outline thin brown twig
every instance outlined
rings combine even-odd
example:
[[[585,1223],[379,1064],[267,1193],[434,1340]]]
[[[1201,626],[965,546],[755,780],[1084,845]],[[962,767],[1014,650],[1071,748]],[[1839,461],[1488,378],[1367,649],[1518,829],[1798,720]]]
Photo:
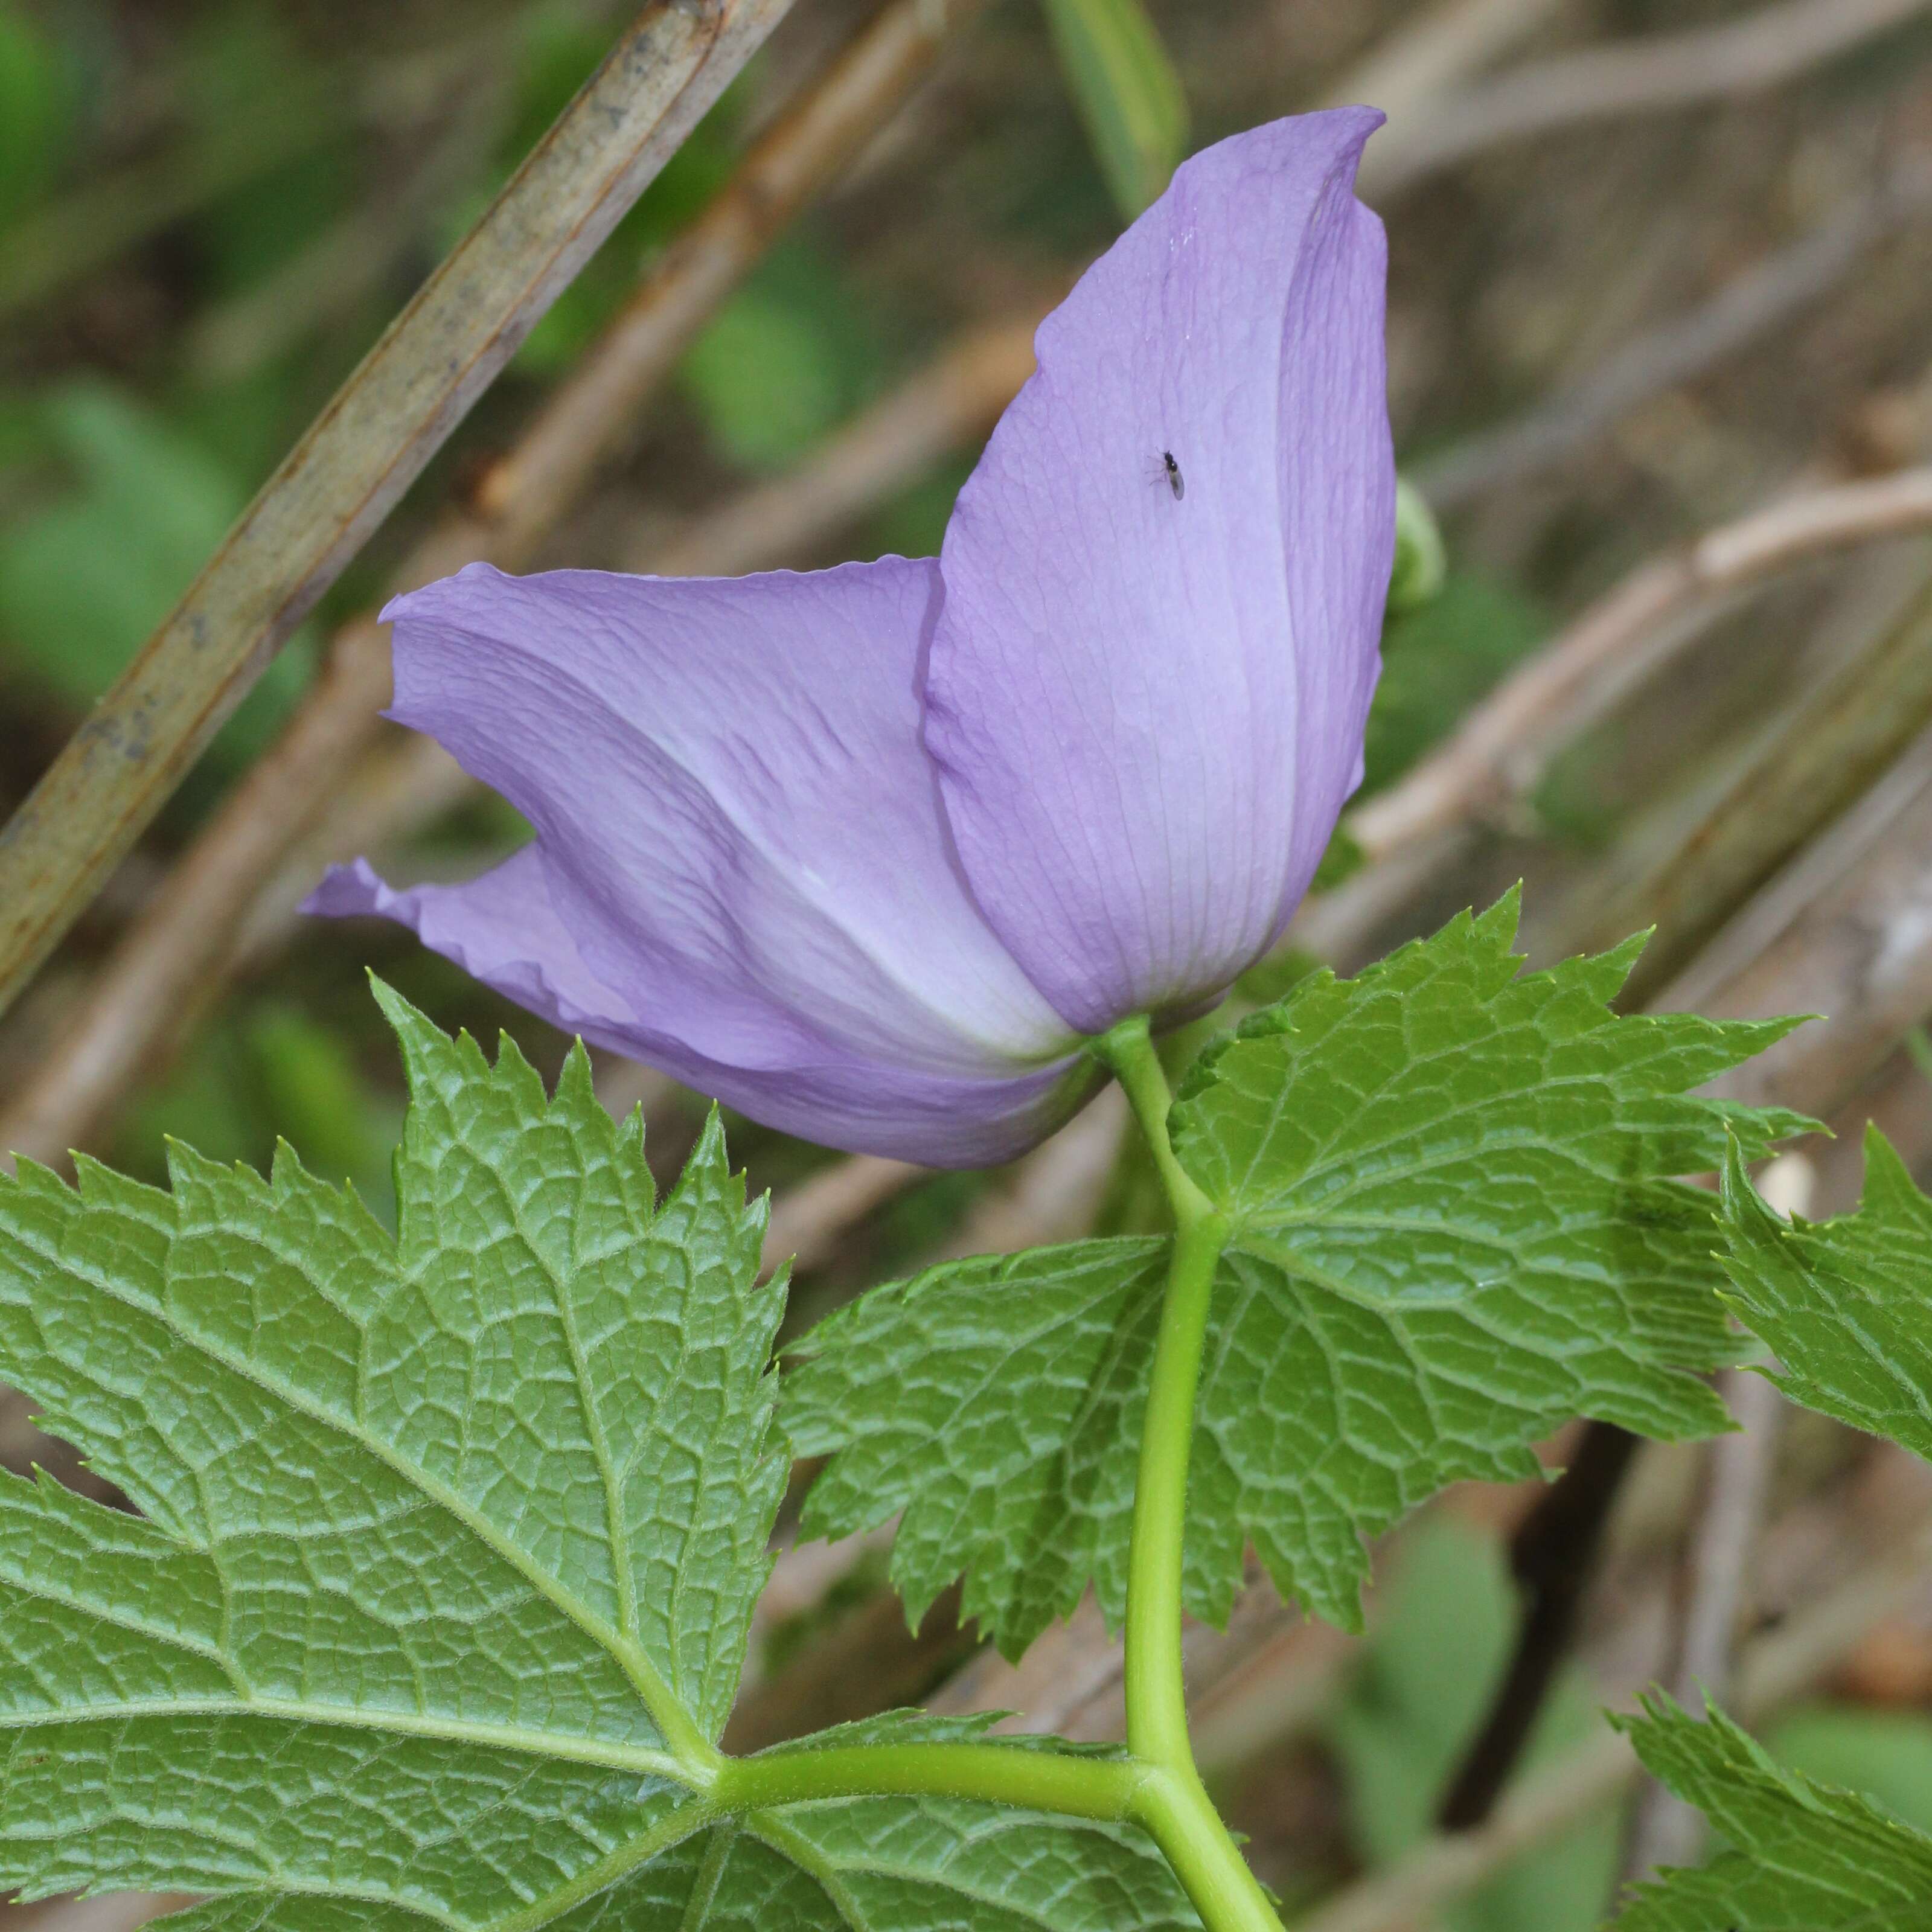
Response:
[[[1707,374],[1726,358],[1774,330],[1837,286],[1869,250],[1932,209],[1932,163],[1916,154],[1892,166],[1873,190],[1858,195],[1796,239],[1735,276],[1699,304],[1650,328],[1606,358],[1588,376],[1512,418],[1413,465],[1410,479],[1438,510],[1450,511],[1490,490],[1522,481],[1567,457],[1646,401]]]
[[[1388,128],[1373,145],[1400,146],[1412,118],[1424,118],[1434,103],[1525,38],[1565,4],[1567,0],[1438,0],[1404,18],[1324,92],[1318,104],[1327,107],[1370,103],[1389,116]]]
[[[1924,13],[1928,0],[1779,0],[1742,18],[1717,25],[1547,56],[1429,104],[1428,110],[1395,126],[1369,150],[1361,174],[1368,196],[1390,196],[1477,154],[1539,133],[1714,100],[1747,98],[1797,77]]]
[[[790,1259],[795,1270],[808,1269],[827,1258],[848,1228],[930,1172],[914,1164],[880,1156],[854,1155],[842,1158],[776,1198],[764,1244],[763,1266],[768,1274]]]
[[[932,1258],[936,1261],[974,1254],[1010,1252],[1076,1238],[1086,1232],[1116,1162],[1130,1116],[1124,1095],[1117,1084],[1104,1087],[1074,1119],[1016,1166],[1007,1182],[978,1201],[956,1234]]]
[[[1467,715],[1448,740],[1391,788],[1348,814],[1349,835],[1371,861],[1522,796],[1538,783],[1556,749],[1604,717],[1628,689],[1658,669],[1683,640],[1670,626],[1680,616],[1807,560],[1891,536],[1932,530],[1932,465],[1814,491],[1759,509],[1637,568],[1588,608]]]
[[[1625,855],[1604,874],[1558,903],[1546,932],[1568,951],[1613,945],[1647,926],[1654,934],[1631,970],[1622,996],[1627,1004],[1649,1004],[1803,849],[1864,798],[1932,721],[1932,578],[1924,579],[1901,613],[1843,658],[1774,720],[1695,799],[1686,821],[1629,842]]]
[[[925,0],[901,0],[866,26],[794,107],[755,144],[727,188],[649,273],[638,295],[488,479],[472,511],[446,518],[413,554],[397,580],[404,586],[442,575],[479,556],[511,566],[524,560],[589,482],[597,464],[710,312],[813,192],[830,178],[927,70],[944,36],[972,10],[958,0],[942,10]],[[324,807],[332,790],[380,728],[377,714],[388,696],[388,656],[380,632],[363,620],[338,638],[329,676],[201,833],[149,908],[123,937],[68,1030],[0,1124],[0,1148],[51,1161],[86,1136],[141,1065],[220,986],[221,964],[256,893]]]
[[[1766,508],[1708,533],[1686,548],[1642,565],[1580,614],[1466,716],[1452,736],[1397,784],[1348,814],[1346,829],[1371,862],[1353,878],[1303,907],[1289,934],[1293,943],[1346,970],[1359,964],[1373,935],[1484,818],[1501,814],[1533,790],[1555,753],[1606,716],[1629,688],[1659,670],[1697,634],[1694,624],[1737,594],[1802,561],[1858,544],[1932,529],[1932,466],[1817,490]]]
[[[1932,735],[1928,736],[1828,832],[1792,860],[1657,998],[1659,1007],[1745,1018],[1794,1011],[1820,1016],[1712,1085],[1711,1092],[1752,1105],[1784,1105],[1828,1117],[1883,1061],[1932,1005]]]
[[[1522,1852],[1624,1795],[1635,1784],[1640,1768],[1634,1749],[1622,1734],[1600,1735],[1515,1790],[1476,1832],[1432,1838],[1390,1868],[1350,1887],[1298,1924],[1298,1932],[1406,1932],[1490,1879]],[[1850,1648],[1922,1587],[1925,1567],[1932,1559],[1932,1523],[1928,1523],[1900,1547],[1863,1569],[1777,1630],[1748,1645],[1741,1658],[1738,1704],[1746,1721],[1755,1720],[1805,1691]]]
[[[786,561],[879,502],[944,453],[982,436],[1034,369],[1033,333],[1052,303],[1045,299],[1022,313],[965,332],[913,378],[866,412],[799,470],[749,490],[665,542],[656,538],[640,547],[629,567],[668,576],[728,575]]]
[[[243,513],[188,590],[98,704],[0,835],[0,1008],[13,1000],[146,827],[266,663],[358,551],[533,327],[785,12],[790,0],[710,0],[702,8],[652,0],[477,223],[412,299]],[[542,501],[541,478],[518,505],[526,513]]]
[[[194,1895],[187,1894],[156,1894],[139,1892],[119,1892],[81,1898],[60,1898],[34,1906],[10,1907],[0,1904],[0,1927],[5,1932],[130,1932],[164,1912],[181,1910],[194,1902]]]

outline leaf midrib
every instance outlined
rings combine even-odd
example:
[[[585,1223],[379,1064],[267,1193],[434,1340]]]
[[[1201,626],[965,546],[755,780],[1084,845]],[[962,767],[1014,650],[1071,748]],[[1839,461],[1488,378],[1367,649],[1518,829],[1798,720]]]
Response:
[[[0,1712],[0,1734],[72,1723],[128,1721],[146,1718],[259,1717],[373,1732],[382,1736],[419,1737],[524,1752],[532,1756],[661,1778],[695,1790],[690,1770],[670,1753],[531,1729],[384,1709],[364,1710],[356,1707],[253,1695],[234,1698],[123,1700],[107,1706],[65,1706],[25,1712]]]
[[[706,1788],[716,1776],[713,1761],[689,1747],[680,1751],[672,1741],[681,1730],[696,1739],[695,1729],[642,1649],[542,1569],[458,1493],[376,1436],[350,1424],[281,1377],[223,1344],[203,1337],[162,1298],[145,1305],[132,1300],[120,1286],[88,1268],[85,1277],[105,1297],[156,1320],[180,1341],[285,1403],[292,1409],[372,1454],[420,1493],[446,1510],[526,1580],[532,1588],[616,1660],[634,1688],[657,1730],[680,1764],[680,1779],[695,1788]],[[41,1242],[22,1237],[21,1244],[50,1268],[74,1273],[78,1266],[72,1258],[50,1254]],[[250,1246],[262,1245],[250,1232],[236,1231]],[[358,1364],[358,1402],[363,1378]]]

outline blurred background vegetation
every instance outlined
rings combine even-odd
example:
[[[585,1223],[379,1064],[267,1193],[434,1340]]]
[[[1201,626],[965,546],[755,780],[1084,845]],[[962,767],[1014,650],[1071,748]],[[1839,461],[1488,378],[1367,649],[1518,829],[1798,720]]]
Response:
[[[289,446],[596,64],[628,10],[604,0],[0,0],[0,812],[16,805]],[[1391,620],[1368,754],[1368,787],[1387,787],[1559,624],[1645,556],[1808,481],[1887,471],[1932,453],[1932,205],[1886,186],[1932,140],[1932,9],[1899,7],[1897,23],[1734,96],[1572,122],[1370,186],[1391,230],[1391,394],[1404,466],[1439,511],[1450,564],[1439,594]],[[591,499],[548,540],[543,562],[622,566],[762,483],[787,476],[970,330],[1048,302],[1194,146],[1320,101],[1436,17],[1492,17],[1496,53],[1513,64],[1778,11],[1732,0],[1000,0],[948,46],[935,74],[712,319]],[[624,221],[231,722],[28,998],[0,1027],[0,1092],[17,1083],[167,866],[300,699],[331,629],[365,607],[440,504],[470,493],[795,87],[869,9],[853,0],[806,0]],[[96,1150],[151,1178],[172,1134],[215,1156],[265,1163],[278,1136],[388,1212],[388,1154],[401,1112],[397,1065],[362,977],[373,967],[447,1026],[508,1032],[551,1072],[564,1042],[391,927],[319,923],[254,961],[205,1025],[140,1082]],[[1613,709],[1408,916],[1416,926],[1527,872],[1532,912],[1588,885],[1603,854],[1690,800],[1796,690],[1894,610],[1925,574],[1924,540],[1910,538],[1790,573]],[[1398,1552],[1384,1616],[1319,1724],[1244,1766],[1232,1789],[1270,1880],[1303,1898],[1415,1841],[1503,1664],[1513,1611],[1494,1522],[1449,1509]],[[1932,1826],[1932,1672],[1865,1677],[1779,1724],[1778,1748]],[[925,1179],[860,1218],[803,1276],[800,1318],[955,1242],[1010,1176]],[[1447,1922],[1472,1932],[1565,1932],[1594,1923],[1617,1862],[1613,1820],[1531,1856]],[[975,451],[958,447],[786,562],[932,552]],[[472,800],[381,858],[392,877],[467,876],[520,837],[507,807]],[[732,1144],[758,1184],[783,1190],[824,1165],[820,1152],[736,1121]],[[702,1117],[695,1097],[646,1088],[653,1166],[672,1173]],[[878,1585],[872,1570],[772,1638],[774,1672]],[[951,1639],[877,1670],[916,1696],[961,1658]],[[1581,1673],[1544,1714],[1548,1748],[1594,1721]],[[1845,1458],[1816,1431],[1787,1484],[1825,1481]],[[1117,1226],[1146,1211],[1129,1173],[1102,1211]]]

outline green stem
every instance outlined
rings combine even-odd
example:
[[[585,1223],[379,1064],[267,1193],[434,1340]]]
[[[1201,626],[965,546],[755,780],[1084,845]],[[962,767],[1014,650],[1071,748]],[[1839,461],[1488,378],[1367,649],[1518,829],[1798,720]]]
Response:
[[[1186,1724],[1181,1649],[1181,1610],[1187,1478],[1196,1400],[1216,1268],[1228,1234],[1224,1219],[1175,1158],[1167,1127],[1172,1096],[1144,1017],[1124,1022],[1096,1043],[1095,1051],[1115,1071],[1146,1136],[1168,1193],[1178,1228],[1152,1368],[1142,1438],[1130,1546],[1126,1626],[1125,1686],[1128,1741],[1132,1756],[1152,1772],[1137,1789],[1135,1815],[1160,1845],[1210,1932],[1280,1932],[1280,1921],[1212,1804],[1194,1762]]]
[[[937,1796],[984,1800],[1085,1818],[1111,1820],[1135,1816],[1138,1790],[1147,1775],[1141,1766],[1118,1759],[1082,1756],[999,1743],[904,1743],[777,1750],[726,1762],[708,1796],[719,1810],[737,1814],[771,1806],[879,1794]]]
[[[1225,1826],[1190,1762],[1184,1772],[1156,1774],[1141,1787],[1135,1815],[1167,1857],[1208,1932],[1283,1932],[1282,1921]]]
[[[1207,1327],[1217,1264],[1228,1235],[1226,1220],[1179,1164],[1168,1137],[1171,1094],[1144,1017],[1124,1022],[1092,1045],[1120,1079],[1150,1146],[1175,1215],[1176,1236],[1151,1370],[1140,1453],[1130,1554],[1124,1667],[1129,1754],[1124,1760],[1082,1756],[986,1742],[886,1743],[782,1749],[740,1760],[694,1753],[686,1771],[696,1794],[652,1834],[618,1850],[578,1883],[602,1885],[669,1843],[733,1816],[776,1845],[788,1843],[788,1827],[769,1814],[784,1807],[872,1795],[919,1795],[974,1799],[1093,1820],[1132,1820],[1155,1839],[1210,1932],[1282,1932],[1281,1922],[1215,1809],[1195,1765],[1187,1731],[1182,1667],[1181,1610],[1188,1466]],[[522,1915],[505,1924],[508,1932],[536,1922]]]
[[[1218,1217],[1211,1216],[1180,1228],[1176,1239],[1153,1364],[1141,1443],[1130,1544],[1125,1637],[1125,1685],[1128,1742],[1133,1755],[1170,1771],[1192,1770],[1182,1670],[1182,1600],[1184,1529],[1190,1444],[1208,1314],[1225,1231]]]

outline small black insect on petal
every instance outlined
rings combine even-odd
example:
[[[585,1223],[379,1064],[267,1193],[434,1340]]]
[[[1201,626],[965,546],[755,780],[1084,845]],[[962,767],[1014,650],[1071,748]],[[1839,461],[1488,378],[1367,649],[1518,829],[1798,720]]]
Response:
[[[1180,466],[1172,451],[1162,450],[1162,463],[1165,475],[1175,501],[1184,498],[1185,484]]]

